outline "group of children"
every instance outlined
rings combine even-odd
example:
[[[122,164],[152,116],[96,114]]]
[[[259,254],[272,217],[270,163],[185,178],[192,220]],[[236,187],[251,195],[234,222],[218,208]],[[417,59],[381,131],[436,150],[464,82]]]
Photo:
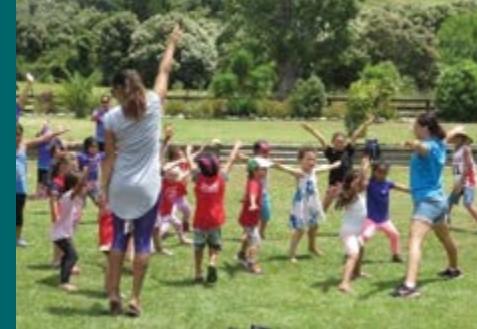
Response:
[[[254,144],[251,156],[242,153],[240,141],[235,144],[226,162],[221,164],[217,150],[217,141],[196,151],[190,145],[184,149],[171,144],[173,132],[171,127],[167,127],[162,147],[162,188],[157,213],[157,222],[151,244],[157,252],[166,255],[173,254],[163,247],[163,240],[168,234],[169,228],[173,227],[182,245],[194,244],[195,282],[215,283],[218,277],[217,268],[219,254],[222,247],[221,229],[226,220],[225,197],[228,176],[235,162],[246,163],[247,180],[238,221],[243,231],[236,259],[252,274],[263,274],[259,261],[259,253],[271,215],[268,174],[271,169],[279,170],[295,178],[296,186],[292,199],[289,220],[291,235],[288,254],[291,262],[297,263],[297,248],[303,236],[307,235],[309,253],[317,255],[323,254],[316,244],[318,229],[325,220],[325,214],[333,204],[343,213],[340,235],[346,256],[340,290],[346,293],[350,292],[352,279],[365,275],[360,269],[364,246],[378,230],[384,232],[389,240],[393,262],[402,262],[399,233],[391,220],[389,209],[391,190],[408,192],[407,188],[388,179],[389,164],[364,153],[360,169],[353,169],[354,143],[373,121],[369,119],[349,139],[342,133],[333,134],[330,146],[321,134],[308,125],[304,125],[305,129],[319,140],[328,164],[318,165],[317,150],[312,147],[303,147],[298,150],[296,168],[271,161],[271,146],[263,139]],[[80,219],[87,195],[98,208],[100,250],[107,254],[111,247],[113,236],[113,219],[107,205],[99,194],[99,180],[103,146],[91,136],[84,141],[82,150],[73,157],[59,137],[64,131],[54,133],[46,123],[35,140],[26,142],[22,140],[23,128],[17,123],[17,246],[27,245],[21,238],[21,231],[26,193],[26,148],[38,147],[38,186],[37,197],[49,197],[52,222],[51,237],[54,247],[53,265],[60,267],[61,286],[69,292],[77,288],[71,284],[71,275],[79,271],[76,265],[78,258],[73,242],[75,228]],[[476,180],[475,166],[470,147],[472,139],[463,131],[450,141],[455,144],[454,167],[455,185],[448,202],[453,206],[463,195],[465,208],[477,221],[477,211],[473,205]],[[328,186],[322,202],[318,188],[317,173],[329,172]],[[195,211],[188,203],[188,180],[193,182],[193,192],[195,199]],[[203,275],[203,260],[206,247],[209,255],[206,276]],[[93,118],[99,124],[106,111],[96,112]],[[192,241],[186,236],[192,227]]]

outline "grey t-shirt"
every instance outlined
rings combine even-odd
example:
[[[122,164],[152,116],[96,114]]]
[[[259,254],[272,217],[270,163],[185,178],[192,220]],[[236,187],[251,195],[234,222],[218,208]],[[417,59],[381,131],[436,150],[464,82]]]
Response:
[[[104,120],[106,130],[111,131],[115,136],[116,140],[117,154],[112,173],[109,189],[109,206],[115,215],[125,220],[135,220],[147,213],[157,202],[161,188],[160,171],[159,145],[161,110],[161,104],[159,96],[154,92],[148,92],[146,97],[147,101],[147,109],[143,117],[138,121],[126,118],[120,106],[109,111]]]

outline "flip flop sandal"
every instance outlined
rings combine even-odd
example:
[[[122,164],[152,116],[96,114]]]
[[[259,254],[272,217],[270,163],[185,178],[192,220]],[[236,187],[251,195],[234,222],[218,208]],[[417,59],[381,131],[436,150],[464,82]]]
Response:
[[[110,314],[114,316],[116,316],[122,314],[123,310],[122,309],[122,305],[121,301],[117,301],[111,300],[109,302]]]
[[[141,309],[137,306],[133,304],[129,304],[127,309],[126,314],[127,315],[131,317],[139,317],[141,314]]]

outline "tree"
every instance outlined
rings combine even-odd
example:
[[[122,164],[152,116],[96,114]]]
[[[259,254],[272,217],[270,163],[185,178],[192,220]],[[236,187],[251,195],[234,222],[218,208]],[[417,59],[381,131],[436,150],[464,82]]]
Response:
[[[325,87],[320,78],[316,76],[312,76],[306,80],[299,80],[290,94],[290,103],[293,109],[293,116],[296,117],[303,118],[320,117],[322,113],[322,109],[326,106],[326,94]]]
[[[328,59],[333,58],[347,47],[349,34],[348,23],[358,12],[357,0],[337,0],[333,1],[317,0],[300,1],[284,0],[234,0],[229,3],[227,20],[234,26],[237,32],[242,28],[250,36],[257,39],[264,47],[270,59],[276,63],[276,67],[278,79],[277,94],[278,98],[284,98],[293,87],[298,78],[311,72],[318,59]]]
[[[438,81],[435,100],[440,116],[448,120],[466,122],[473,121],[477,121],[477,64],[469,60],[457,62],[457,63],[444,69]]]
[[[415,25],[412,21],[401,14],[397,11],[393,11],[382,8],[373,8],[362,13],[359,19],[355,24],[355,28],[358,29],[358,36],[355,42],[355,47],[361,48],[369,57],[370,62],[374,64],[385,61],[390,61],[394,63],[402,75],[406,75],[412,77],[420,89],[428,89],[433,86],[438,74],[437,60],[438,56],[435,37],[431,31],[421,26]]]
[[[135,15],[130,12],[119,12],[104,20],[99,24],[95,30],[97,31],[99,40],[98,55],[98,60],[101,71],[102,72],[103,82],[108,83],[114,73],[129,66],[128,52],[131,45],[131,37],[133,33],[139,25],[139,23]]]
[[[439,51],[441,55],[441,59],[446,63],[451,64],[458,62],[465,59],[470,59],[477,62],[477,11],[472,14],[469,14],[454,16],[445,21],[438,33],[439,45]]]
[[[187,88],[203,88],[208,86],[217,65],[217,51],[215,46],[216,34],[212,33],[213,29],[209,27],[210,22],[206,21],[201,17],[194,17],[183,14],[175,13],[171,13],[166,15],[157,15],[144,22],[136,29],[131,38],[131,44],[129,57],[133,66],[139,70],[147,83],[151,84],[156,74],[159,57],[163,52],[165,48],[165,42],[176,22],[181,21],[184,29],[184,34],[176,52],[176,67],[172,75],[172,82],[179,81]]]

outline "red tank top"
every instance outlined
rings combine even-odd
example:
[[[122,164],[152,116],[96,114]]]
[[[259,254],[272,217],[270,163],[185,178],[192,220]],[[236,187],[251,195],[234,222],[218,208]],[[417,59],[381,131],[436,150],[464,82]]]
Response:
[[[194,191],[196,198],[196,206],[193,225],[194,229],[207,230],[218,228],[224,224],[226,215],[225,214],[224,200],[225,190],[225,179],[221,173],[214,177],[206,177],[199,174],[197,177]]]

